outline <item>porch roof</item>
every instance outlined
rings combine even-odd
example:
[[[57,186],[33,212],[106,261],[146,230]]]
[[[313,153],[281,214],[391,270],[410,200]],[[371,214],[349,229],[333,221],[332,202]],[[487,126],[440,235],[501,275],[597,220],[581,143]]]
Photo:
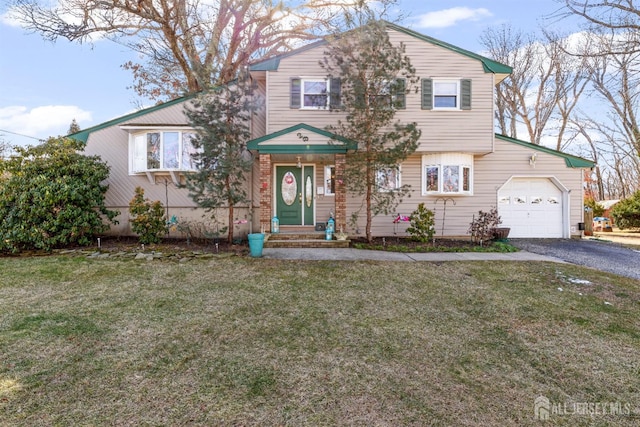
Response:
[[[290,127],[252,140],[248,142],[248,149],[258,151],[265,154],[326,154],[345,153],[349,150],[353,150],[357,149],[357,143],[327,131],[302,123]]]

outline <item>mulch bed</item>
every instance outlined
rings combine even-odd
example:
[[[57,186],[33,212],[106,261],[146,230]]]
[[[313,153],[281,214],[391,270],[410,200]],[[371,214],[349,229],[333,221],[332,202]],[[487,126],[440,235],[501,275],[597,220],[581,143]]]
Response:
[[[160,244],[141,245],[136,237],[101,237],[98,247],[98,240],[91,246],[71,246],[59,249],[53,252],[66,251],[99,251],[104,253],[131,252],[160,252],[168,254],[184,252],[210,253],[223,253],[239,255],[246,255],[250,252],[247,240],[236,240],[233,244],[229,244],[226,239],[194,240],[188,241],[182,238],[164,238]],[[381,250],[405,252],[434,252],[477,251],[480,247],[467,239],[450,239],[436,238],[434,242],[424,243],[414,241],[406,237],[389,236],[375,238],[369,244],[364,237],[351,238],[351,247],[362,249]],[[38,256],[51,254],[43,251],[26,250],[16,254],[0,253],[0,256]]]

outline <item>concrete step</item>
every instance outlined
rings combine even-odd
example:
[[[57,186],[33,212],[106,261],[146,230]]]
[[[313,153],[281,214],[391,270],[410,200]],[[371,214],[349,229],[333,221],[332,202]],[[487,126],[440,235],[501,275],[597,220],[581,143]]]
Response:
[[[272,235],[269,239],[264,242],[264,248],[348,248],[350,244],[350,240],[327,240],[315,238],[309,239],[281,239]]]
[[[274,233],[270,234],[270,239],[283,240],[315,240],[313,239],[324,240],[325,238],[325,232],[283,232],[281,233]]]

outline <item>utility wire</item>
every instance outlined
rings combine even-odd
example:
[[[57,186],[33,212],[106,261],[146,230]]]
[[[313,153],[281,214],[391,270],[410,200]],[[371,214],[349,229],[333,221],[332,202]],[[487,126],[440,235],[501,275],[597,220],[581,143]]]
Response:
[[[0,129],[0,133],[1,132],[7,133],[15,135],[32,139],[39,141],[44,141],[44,139],[26,135],[18,133],[3,129]]]

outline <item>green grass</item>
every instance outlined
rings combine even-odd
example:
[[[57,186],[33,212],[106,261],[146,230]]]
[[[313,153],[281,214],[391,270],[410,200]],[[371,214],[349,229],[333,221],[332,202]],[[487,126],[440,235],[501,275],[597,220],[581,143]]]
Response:
[[[50,256],[34,258],[0,258],[0,425],[205,425],[363,425],[397,426],[450,425],[546,425],[533,417],[534,398],[544,395],[555,403],[621,403],[640,416],[640,282],[567,264],[508,262],[389,263],[377,262],[307,262],[225,257],[183,263],[154,261],[92,260],[79,257]],[[551,415],[549,425],[637,425],[639,419],[630,415]]]
[[[519,249],[509,243],[502,241],[493,241],[483,245],[473,244],[468,241],[458,240],[449,240],[445,245],[442,240],[432,243],[422,243],[405,240],[401,243],[394,243],[392,238],[389,243],[377,243],[355,242],[351,246],[357,249],[378,250],[394,252],[413,253],[457,252],[481,252],[504,253],[517,252]]]

